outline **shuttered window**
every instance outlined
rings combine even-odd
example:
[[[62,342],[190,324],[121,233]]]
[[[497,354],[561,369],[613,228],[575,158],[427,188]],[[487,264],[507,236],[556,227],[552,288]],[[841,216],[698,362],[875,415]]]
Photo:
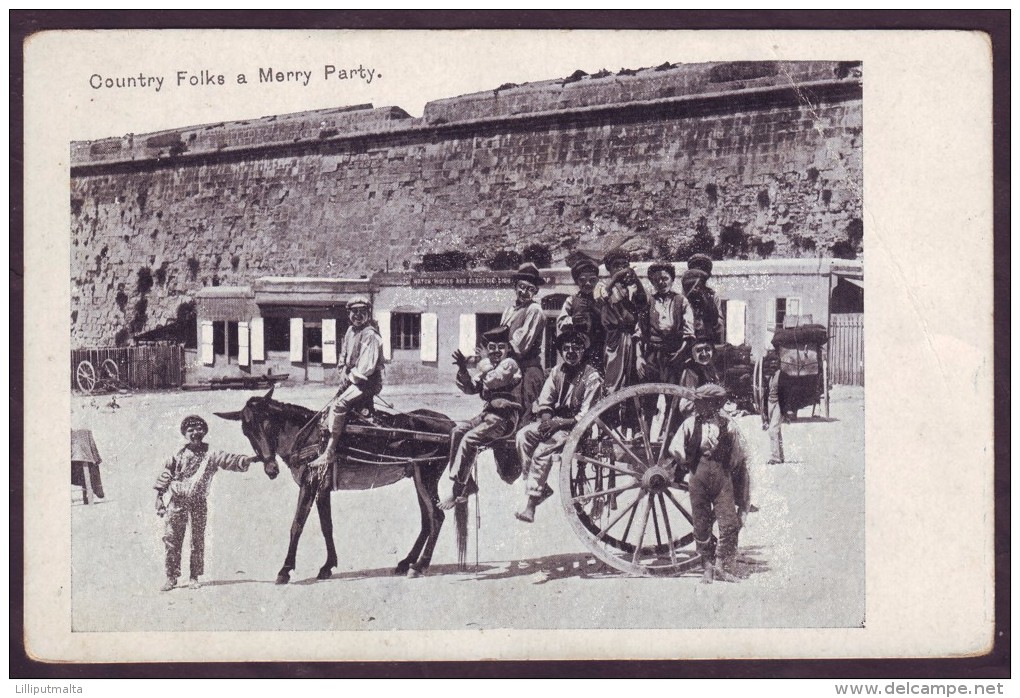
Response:
[[[460,326],[458,347],[466,356],[470,356],[474,355],[477,343],[476,338],[476,319],[475,314],[462,314],[460,317]]]
[[[337,343],[337,323],[335,318],[327,318],[322,320],[322,363],[325,365],[336,365],[338,360]]]
[[[252,361],[265,361],[264,331],[264,323],[262,317],[257,317],[251,319],[250,328],[250,351]]]
[[[391,325],[391,311],[375,311],[374,316],[379,328],[380,335],[384,359],[388,360],[392,360]]]
[[[416,313],[392,313],[390,320],[390,345],[393,350],[413,350],[422,348],[422,314]]]
[[[437,361],[438,357],[438,317],[436,313],[423,313],[420,317],[420,350],[421,360],[432,362]]]
[[[245,322],[238,322],[238,364],[241,366],[250,366],[250,346],[249,323]]]
[[[289,323],[290,333],[290,345],[289,349],[291,362],[303,362],[303,320],[300,318],[291,318]]]
[[[214,329],[213,322],[208,320],[203,320],[200,324],[201,356],[202,363],[210,366],[214,364]]]
[[[766,329],[771,332],[778,328],[782,328],[785,320],[787,316],[800,316],[800,299],[796,297],[781,298],[767,299],[766,308]]]
[[[741,300],[726,300],[723,305],[725,320],[725,334],[724,341],[728,344],[736,346],[743,345],[746,341],[746,302]]]

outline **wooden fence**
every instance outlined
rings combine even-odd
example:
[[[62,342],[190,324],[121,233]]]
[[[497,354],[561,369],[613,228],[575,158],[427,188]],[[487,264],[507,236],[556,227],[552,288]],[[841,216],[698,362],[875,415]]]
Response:
[[[87,390],[90,374],[95,376],[93,392],[109,391],[118,387],[136,389],[155,389],[180,387],[185,381],[184,347],[176,344],[161,344],[149,346],[93,348],[74,349],[71,353],[71,385],[73,390]],[[86,360],[90,366],[82,366]]]
[[[864,316],[860,312],[851,314],[832,314],[830,321],[829,358],[829,379],[831,384],[856,385],[864,386]]]

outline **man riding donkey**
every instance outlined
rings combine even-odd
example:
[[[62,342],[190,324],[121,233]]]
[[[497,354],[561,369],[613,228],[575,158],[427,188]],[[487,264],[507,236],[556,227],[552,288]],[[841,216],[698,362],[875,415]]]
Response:
[[[529,523],[533,522],[536,508],[554,493],[547,483],[555,458],[562,450],[571,430],[603,395],[603,379],[597,370],[584,360],[590,341],[587,335],[567,326],[557,339],[562,361],[553,369],[543,385],[536,411],[538,420],[517,431],[516,444],[523,468],[527,499],[524,508],[514,514],[518,520]]]
[[[466,394],[479,394],[484,403],[483,411],[470,420],[457,426],[451,434],[449,467],[439,481],[439,508],[446,510],[452,508],[457,502],[477,492],[477,485],[471,474],[478,451],[514,433],[523,408],[520,396],[522,372],[516,360],[508,326],[501,326],[482,334],[487,355],[478,362],[478,377],[472,377],[468,369],[468,358],[458,349],[452,356],[458,368],[456,382],[459,389]]]
[[[381,392],[383,385],[382,373],[384,360],[381,335],[375,322],[371,320],[371,304],[366,297],[356,297],[347,303],[350,325],[342,341],[337,369],[340,377],[340,383],[336,395],[329,405],[325,425],[329,435],[324,451],[309,465],[324,471],[328,468],[332,468],[336,477],[337,446],[350,412],[372,404],[373,398]]]

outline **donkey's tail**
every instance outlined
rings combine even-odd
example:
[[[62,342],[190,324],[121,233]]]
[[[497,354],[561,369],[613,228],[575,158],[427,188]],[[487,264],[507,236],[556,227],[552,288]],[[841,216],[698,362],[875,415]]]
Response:
[[[466,501],[459,501],[455,506],[455,521],[457,545],[457,552],[458,564],[460,569],[466,569],[467,563],[468,531],[468,506]]]

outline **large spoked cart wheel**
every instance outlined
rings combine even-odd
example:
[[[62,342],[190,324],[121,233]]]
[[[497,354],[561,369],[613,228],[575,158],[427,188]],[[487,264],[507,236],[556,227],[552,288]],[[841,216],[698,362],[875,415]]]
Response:
[[[86,394],[90,394],[97,390],[102,391],[118,390],[121,386],[119,367],[115,360],[107,358],[100,365],[99,369],[90,361],[86,359],[79,362],[75,372],[75,378],[79,389]]]
[[[95,388],[97,381],[97,373],[95,368],[91,362],[87,360],[81,360],[78,365],[75,374],[76,382],[80,390],[85,393],[91,394]]]
[[[586,547],[600,560],[619,571],[636,576],[671,576],[682,572],[699,561],[693,547],[692,515],[686,484],[677,483],[676,466],[668,452],[669,444],[691,406],[689,389],[669,384],[643,384],[624,389],[602,400],[583,417],[570,434],[563,451],[560,472],[561,499],[572,527]]]

